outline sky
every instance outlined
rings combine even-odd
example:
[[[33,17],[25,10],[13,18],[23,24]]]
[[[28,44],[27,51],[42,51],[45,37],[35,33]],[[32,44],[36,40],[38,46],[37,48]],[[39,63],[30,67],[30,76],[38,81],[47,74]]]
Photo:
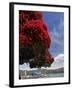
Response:
[[[49,34],[50,34],[51,40],[51,44],[50,51],[55,58],[58,54],[62,53],[63,55],[64,51],[64,13],[62,12],[44,12],[42,13],[43,15],[43,20],[47,26]]]

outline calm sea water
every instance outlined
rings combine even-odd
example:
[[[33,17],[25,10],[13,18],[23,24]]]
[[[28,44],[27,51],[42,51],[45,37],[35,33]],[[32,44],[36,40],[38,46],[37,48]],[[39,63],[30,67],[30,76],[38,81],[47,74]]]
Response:
[[[50,73],[49,75],[48,73],[46,77],[64,77],[64,73]]]

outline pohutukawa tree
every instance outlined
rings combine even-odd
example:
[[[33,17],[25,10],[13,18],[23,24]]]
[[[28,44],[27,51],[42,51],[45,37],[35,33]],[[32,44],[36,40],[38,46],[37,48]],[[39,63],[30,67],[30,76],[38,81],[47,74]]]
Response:
[[[36,67],[46,66],[50,66],[54,60],[52,56],[48,50],[50,48],[51,40],[49,35],[47,26],[46,25],[43,21],[42,17],[42,13],[37,11],[19,11],[19,64],[21,64],[29,62],[31,68]]]

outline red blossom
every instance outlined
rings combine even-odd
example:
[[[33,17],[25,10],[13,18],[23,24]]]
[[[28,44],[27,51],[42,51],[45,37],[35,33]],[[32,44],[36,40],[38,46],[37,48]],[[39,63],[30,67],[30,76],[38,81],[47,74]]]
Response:
[[[44,57],[45,63],[51,64],[53,61],[52,55],[48,52],[48,48],[50,48],[51,40],[49,34],[48,29],[45,23],[43,22],[42,17],[42,13],[37,11],[20,11],[19,14],[19,42],[20,46],[26,47],[30,46],[30,48],[32,44],[32,46],[35,54],[35,58],[36,60],[36,57],[41,57],[43,59]],[[40,49],[38,48],[42,48],[43,52],[42,56],[37,56],[36,55],[37,54],[39,55],[41,51],[39,51],[40,50],[42,50]],[[38,51],[39,52],[36,52],[37,48],[39,49]],[[37,41],[38,44],[36,44]],[[41,46],[38,45],[39,43],[40,45]],[[35,61],[36,62],[39,60]],[[39,62],[38,63],[39,65]]]
[[[26,36],[22,33],[19,33],[19,41],[20,45],[25,46],[27,46],[28,42],[28,40]]]
[[[51,64],[54,60],[52,56],[48,50],[49,49],[45,49],[45,53],[44,54],[45,58],[45,62],[49,64]]]
[[[47,28],[44,27],[46,27],[42,20],[38,19],[40,20],[34,20],[36,21],[32,20],[28,21],[27,23],[23,23],[23,27],[21,28],[21,32],[24,32],[26,36],[31,38],[33,41],[33,37],[35,41],[35,39],[39,41],[40,41],[45,48],[49,48],[50,47],[50,43],[51,43],[50,37],[47,31]]]
[[[24,23],[28,21],[34,19],[32,20],[42,19],[42,15],[41,12],[35,11],[19,11],[19,19],[20,17],[19,21],[22,25],[23,21]]]

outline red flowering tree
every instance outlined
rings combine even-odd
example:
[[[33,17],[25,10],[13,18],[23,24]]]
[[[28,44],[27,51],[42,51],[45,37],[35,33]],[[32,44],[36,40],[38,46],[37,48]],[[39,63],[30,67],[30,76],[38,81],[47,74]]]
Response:
[[[19,53],[20,51],[19,56],[19,63],[22,64],[26,62],[29,62],[30,64],[30,66],[31,68],[36,67],[46,66],[50,66],[51,64],[54,60],[48,50],[49,47],[50,49],[51,40],[48,32],[47,27],[43,21],[42,18],[42,13],[37,11],[19,11]]]

